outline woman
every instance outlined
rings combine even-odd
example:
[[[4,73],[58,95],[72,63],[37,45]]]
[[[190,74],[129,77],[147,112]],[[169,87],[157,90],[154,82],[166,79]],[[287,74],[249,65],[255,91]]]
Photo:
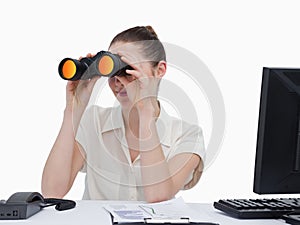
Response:
[[[131,28],[120,33],[112,40],[109,49],[111,53],[119,55],[124,62],[132,67],[117,76],[109,78],[109,85],[120,106],[108,108],[102,108],[98,106],[87,107],[94,86],[99,77],[84,81],[69,81],[66,88],[66,105],[63,122],[59,133],[47,160],[42,177],[42,192],[44,196],[61,198],[68,193],[79,171],[86,172],[86,183],[83,199],[134,200],[144,200],[148,202],[158,202],[173,198],[179,190],[192,188],[198,181],[203,169],[204,148],[202,132],[199,127],[169,116],[165,112],[157,99],[157,94],[160,81],[166,72],[166,58],[164,48],[151,26],[140,26]]]

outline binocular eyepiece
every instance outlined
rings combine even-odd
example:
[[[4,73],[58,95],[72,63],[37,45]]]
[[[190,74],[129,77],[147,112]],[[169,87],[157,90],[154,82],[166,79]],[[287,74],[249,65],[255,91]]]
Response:
[[[121,60],[119,55],[111,53],[107,51],[99,51],[95,56],[91,57],[86,57],[79,60],[74,59],[70,58],[64,58],[60,63],[58,69],[59,74],[62,79],[75,81],[76,80],[85,79],[89,79],[95,76],[100,75],[98,76],[112,77],[117,75],[119,76],[126,75],[125,69],[132,69],[130,66]]]

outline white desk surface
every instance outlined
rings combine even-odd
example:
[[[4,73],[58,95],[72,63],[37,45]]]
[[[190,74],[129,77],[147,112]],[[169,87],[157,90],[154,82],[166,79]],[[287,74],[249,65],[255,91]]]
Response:
[[[79,200],[81,201],[77,201],[77,206],[73,209],[65,211],[56,211],[54,207],[46,208],[26,220],[0,220],[0,225],[5,224],[24,224],[41,225],[46,224],[65,225],[69,224],[74,225],[91,225],[95,224],[100,225],[107,225],[111,224],[111,222],[108,213],[101,207],[105,204],[116,203],[111,201]],[[195,210],[203,215],[206,219],[209,218],[210,222],[218,223],[221,225],[233,225],[237,224],[246,225],[280,225],[287,224],[282,220],[242,220],[236,219],[226,215],[222,212],[215,209],[212,204],[204,203],[187,203]]]

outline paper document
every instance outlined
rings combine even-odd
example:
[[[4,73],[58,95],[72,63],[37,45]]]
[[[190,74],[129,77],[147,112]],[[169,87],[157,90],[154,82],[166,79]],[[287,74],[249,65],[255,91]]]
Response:
[[[103,207],[113,216],[113,222],[123,223],[136,222],[143,222],[145,217],[146,218],[150,216],[137,205],[135,204],[110,204]]]
[[[178,199],[174,199],[167,201],[158,203],[148,204],[140,204],[139,207],[143,209],[145,211],[150,215],[150,218],[157,219],[174,219],[189,218],[188,211],[190,209],[185,203],[182,198],[176,198]]]
[[[183,223],[191,221],[196,222],[203,221],[203,218],[196,218],[192,208],[186,204],[182,198],[174,199],[158,203],[141,203],[133,204],[135,203],[125,204],[113,204],[105,205],[104,208],[109,212],[110,212],[113,217],[113,222],[121,223],[140,222],[144,222],[145,220],[158,221],[156,220],[167,221],[180,221]]]

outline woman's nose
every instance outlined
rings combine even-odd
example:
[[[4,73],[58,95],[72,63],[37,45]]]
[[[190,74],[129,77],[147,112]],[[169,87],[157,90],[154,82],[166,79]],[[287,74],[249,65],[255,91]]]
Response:
[[[113,77],[115,86],[122,87],[123,85],[117,77]]]
[[[120,80],[115,77],[114,78],[114,81],[115,85],[118,85],[122,83],[119,81]]]

